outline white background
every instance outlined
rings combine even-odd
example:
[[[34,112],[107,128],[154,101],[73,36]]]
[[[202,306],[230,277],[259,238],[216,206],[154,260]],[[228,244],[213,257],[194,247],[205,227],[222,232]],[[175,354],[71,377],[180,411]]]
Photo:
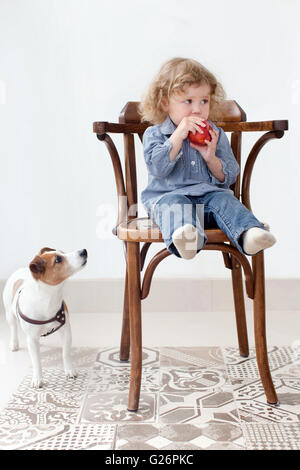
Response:
[[[273,140],[262,150],[253,174],[252,207],[256,216],[270,225],[279,242],[266,253],[266,276],[274,278],[300,278],[299,250],[300,158],[299,154],[300,102],[299,28],[300,6],[299,0],[206,1],[148,0],[0,0],[0,138],[1,168],[0,172],[1,248],[0,278],[5,278],[15,269],[27,263],[42,246],[56,247],[66,251],[85,247],[89,253],[89,265],[77,276],[88,278],[119,278],[125,274],[122,243],[109,233],[116,220],[116,192],[111,162],[105,147],[92,132],[92,122],[104,120],[117,123],[119,112],[127,101],[137,101],[162,62],[174,56],[191,57],[201,62],[214,73],[223,84],[229,99],[235,99],[246,112],[249,121],[280,119],[289,119],[290,129],[281,140]],[[156,277],[181,277],[222,278],[231,274],[224,267],[221,253],[202,253],[189,263],[170,256],[157,268]],[[139,193],[145,186],[148,179],[140,148],[137,157],[140,180]],[[244,158],[259,134],[244,137]],[[108,235],[100,237],[106,222]],[[122,152],[122,140],[117,138],[118,149]],[[151,253],[164,247],[156,244]],[[107,210],[111,215],[107,223]]]

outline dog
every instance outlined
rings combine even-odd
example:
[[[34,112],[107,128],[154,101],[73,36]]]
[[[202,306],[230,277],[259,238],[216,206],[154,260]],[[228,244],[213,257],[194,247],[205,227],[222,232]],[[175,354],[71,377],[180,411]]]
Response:
[[[32,387],[39,388],[43,386],[40,353],[40,345],[39,340],[40,336],[46,336],[58,330],[61,335],[65,373],[68,378],[76,378],[76,373],[72,367],[71,354],[71,330],[67,306],[63,299],[63,288],[66,280],[72,275],[80,270],[86,265],[88,255],[85,249],[67,253],[46,247],[38,253],[30,263],[28,268],[20,268],[8,278],[3,291],[3,298],[6,314],[6,318],[10,328],[10,341],[9,346],[12,352],[19,350],[18,333],[18,320],[26,336],[28,348],[33,368]]]

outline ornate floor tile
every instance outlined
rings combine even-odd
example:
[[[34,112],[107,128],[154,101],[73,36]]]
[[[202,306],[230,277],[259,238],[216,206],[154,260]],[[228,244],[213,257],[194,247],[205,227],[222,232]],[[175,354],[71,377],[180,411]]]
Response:
[[[250,348],[249,353],[249,358],[240,357],[238,348],[223,348],[223,354],[229,376],[235,378],[259,378],[259,373],[256,358],[255,348]],[[298,353],[294,348],[286,346],[280,347],[272,347],[268,348],[268,357],[270,369],[272,371],[277,371],[289,364],[293,364],[298,358]]]
[[[128,392],[130,383],[130,368],[125,368],[124,366],[116,367],[105,366],[97,363],[91,372],[90,380],[88,386],[88,391],[91,392],[121,391]],[[160,386],[159,383],[159,368],[147,366],[143,367],[142,374],[141,392],[157,392]]]
[[[300,423],[286,424],[276,424],[272,423],[268,424],[260,424],[254,423],[252,424],[243,424],[242,429],[244,434],[246,447],[250,450],[300,450]]]
[[[193,392],[189,394],[160,394],[159,403],[159,424],[180,423],[184,423],[203,424],[215,421],[222,423],[234,422],[238,423],[239,420],[232,392],[222,390],[202,392]]]
[[[173,424],[165,426],[139,424],[135,425],[122,425],[118,426],[116,445],[116,449],[123,450],[128,450],[139,449],[144,450],[148,449],[155,450],[184,450],[229,449],[238,449],[240,450],[244,448],[244,440],[241,428],[235,424],[229,424],[211,423],[208,425],[197,426],[192,424]]]
[[[250,400],[260,398],[266,402],[266,398],[265,398],[263,386],[260,378],[251,378],[247,379],[241,378],[231,378],[231,381],[233,393],[236,400]],[[274,380],[274,386],[277,388],[280,384],[279,380]]]
[[[44,386],[40,389],[35,389],[31,387],[32,374],[25,377],[5,408],[0,414],[0,424],[7,424],[11,425],[24,424],[28,424],[43,425],[56,423],[57,424],[75,424],[80,409],[81,403],[87,388],[89,372],[89,369],[79,369],[77,379],[67,379],[62,370],[53,368],[43,370]]]
[[[97,355],[99,351],[99,348],[81,347],[72,348],[71,354],[73,366],[75,368],[86,368],[91,367],[94,365]],[[57,347],[53,347],[41,345],[41,362],[43,368],[55,367],[63,369],[62,348]]]
[[[109,423],[128,422],[155,422],[157,411],[157,398],[156,394],[145,393],[141,393],[139,408],[137,412],[129,412],[127,409],[128,397],[128,393],[123,393],[113,392],[111,393],[88,393],[85,397],[80,415],[79,422],[81,424],[111,422]]]
[[[243,381],[243,379],[236,379],[232,381],[235,399],[241,422],[262,422],[291,423],[300,421],[300,378],[292,377],[286,377],[280,378],[273,375],[273,382],[278,396],[279,406],[272,406],[267,403],[262,384],[260,379]]]
[[[169,347],[160,348],[160,367],[165,368],[165,367],[178,368],[184,368],[192,366],[195,367],[216,367],[225,368],[222,352],[219,347],[192,347],[188,348],[182,347],[179,348]]]
[[[84,425],[70,426],[63,433],[59,433],[51,438],[45,439],[34,445],[26,447],[27,450],[113,450],[115,443],[116,425],[103,424],[101,425]]]
[[[26,450],[79,450],[92,449],[97,450],[108,449],[112,449],[114,445],[116,426],[114,425],[71,426],[63,424],[59,425],[55,424],[49,425],[34,425],[21,424],[14,426],[9,426],[5,425],[0,427],[0,450],[15,450],[19,449]]]
[[[78,372],[78,379],[65,379],[60,348],[42,346],[41,350],[43,367],[44,387],[38,390],[31,388],[31,373],[25,377],[7,405],[0,413],[0,449],[54,450],[59,449],[113,449],[116,445],[118,449],[188,449],[243,449],[246,445],[241,429],[243,429],[248,449],[300,449],[300,344],[287,347],[271,347],[268,351],[270,366],[274,383],[280,403],[278,407],[268,405],[258,371],[254,348],[250,349],[249,358],[240,358],[238,348],[201,347],[197,348],[143,348],[143,367],[140,406],[137,412],[128,412],[127,406],[130,376],[130,362],[119,362],[119,348],[74,348],[72,353],[74,365]]]
[[[22,423],[18,423],[13,426],[11,425],[4,424],[0,426],[0,450],[13,450],[22,449],[27,446],[33,443],[41,440],[46,439],[61,433],[68,427],[63,424],[59,425],[55,424],[47,425],[35,425]]]
[[[161,386],[160,391],[163,393],[191,393],[192,390],[204,392],[208,390],[218,389],[224,386],[231,390],[231,384],[228,380],[226,373],[221,369],[201,367],[196,368],[194,367],[188,367],[183,369],[178,368],[174,369],[161,369]]]
[[[235,347],[224,347],[226,348],[221,348],[225,364],[230,365],[236,365],[254,358],[255,360],[256,355],[255,348],[249,348],[249,356],[246,358],[240,356],[239,348]],[[269,352],[269,347],[268,350]]]
[[[41,392],[33,394],[28,392],[23,396],[18,396],[11,400],[9,402],[7,406],[0,414],[0,427],[4,424],[14,425],[21,424],[36,424],[41,425],[54,423],[57,425],[62,423],[73,424],[75,423],[80,409],[80,405],[76,399],[56,395],[50,392]]]
[[[89,380],[90,370],[88,369],[79,369],[77,372],[77,377],[73,379],[67,378],[63,370],[59,368],[46,368],[43,372],[43,387],[40,389],[33,389],[31,385],[32,375],[27,375],[23,380],[17,390],[17,394],[21,394],[27,392],[31,392],[35,391],[36,393],[45,392],[52,392],[65,395],[72,396],[83,396],[86,391]]]
[[[292,363],[282,367],[276,371],[272,372],[272,376],[276,378],[287,378],[285,379],[292,378],[300,378],[300,362],[294,362]]]
[[[97,354],[95,366],[104,365],[104,366],[117,367],[117,368],[122,367],[129,369],[130,367],[130,362],[120,362],[119,353],[120,349],[115,347],[116,348],[110,348],[102,350]],[[156,348],[143,348],[142,357],[143,367],[159,367],[159,350]]]

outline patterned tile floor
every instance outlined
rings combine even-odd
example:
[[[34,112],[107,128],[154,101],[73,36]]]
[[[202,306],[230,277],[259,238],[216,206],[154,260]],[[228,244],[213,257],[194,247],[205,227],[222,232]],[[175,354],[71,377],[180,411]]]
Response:
[[[281,406],[273,407],[266,403],[256,364],[255,352],[252,348],[248,358],[241,358],[237,348],[199,347],[183,347],[143,348],[143,372],[140,407],[137,413],[127,412],[127,403],[130,372],[130,364],[118,361],[118,348],[97,349],[93,348],[73,348],[73,361],[78,373],[77,379],[65,379],[62,369],[61,352],[59,348],[42,346],[44,387],[36,391],[30,387],[31,375],[29,371],[5,407],[0,413],[0,449],[26,449],[30,450],[109,449],[132,450],[147,449],[158,450],[269,449],[300,449],[300,347],[271,347],[268,352],[271,371]]]

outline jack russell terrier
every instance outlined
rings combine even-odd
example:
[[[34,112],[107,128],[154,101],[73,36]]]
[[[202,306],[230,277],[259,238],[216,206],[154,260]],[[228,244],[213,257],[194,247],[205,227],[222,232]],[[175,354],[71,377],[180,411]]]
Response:
[[[39,336],[46,336],[59,330],[62,340],[64,368],[67,378],[76,378],[76,372],[72,369],[71,354],[71,331],[67,306],[63,299],[63,288],[66,279],[84,267],[87,262],[87,253],[85,249],[68,253],[44,247],[31,262],[28,268],[20,268],[7,279],[3,293],[3,299],[8,323],[10,327],[10,348],[13,352],[19,349],[17,326],[18,318],[22,328],[26,335],[28,348],[33,368],[32,387],[37,388],[42,387],[42,370],[41,366]]]

